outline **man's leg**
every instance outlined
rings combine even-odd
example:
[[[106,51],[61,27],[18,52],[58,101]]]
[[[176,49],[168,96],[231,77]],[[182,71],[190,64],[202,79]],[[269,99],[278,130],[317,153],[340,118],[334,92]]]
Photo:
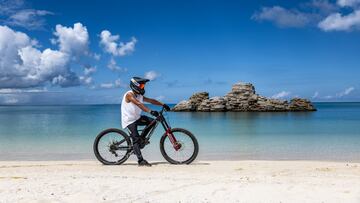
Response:
[[[138,133],[137,126],[138,126],[137,122],[135,122],[131,124],[126,128],[128,128],[130,132],[130,136],[132,139],[134,152],[137,157],[139,162],[143,160],[143,159],[140,148],[140,137]]]
[[[144,130],[141,135],[142,139],[146,136],[155,124],[155,121],[154,124],[152,126],[148,126],[154,119],[147,116],[142,115],[138,121],[139,121],[138,124],[139,125],[146,126]]]

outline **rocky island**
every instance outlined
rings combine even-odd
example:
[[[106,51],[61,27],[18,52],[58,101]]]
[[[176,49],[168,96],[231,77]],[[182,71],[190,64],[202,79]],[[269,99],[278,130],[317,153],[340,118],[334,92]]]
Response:
[[[294,98],[289,101],[265,97],[260,95],[256,94],[254,86],[250,83],[242,83],[240,82],[233,85],[231,91],[222,97],[215,97],[209,98],[209,92],[201,92],[193,94],[188,100],[181,101],[171,110],[176,111],[188,111],[211,112],[238,111],[268,112],[285,111],[316,111],[315,107],[309,100],[300,98]]]

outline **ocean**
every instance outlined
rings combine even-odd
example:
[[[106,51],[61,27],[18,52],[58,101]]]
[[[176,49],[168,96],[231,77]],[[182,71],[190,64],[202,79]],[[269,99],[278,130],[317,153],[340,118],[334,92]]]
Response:
[[[188,129],[196,136],[199,142],[200,150],[197,160],[315,160],[348,161],[360,161],[360,103],[314,103],[318,111],[314,112],[208,112],[168,112],[166,116],[172,127],[179,127]],[[110,127],[120,128],[120,105],[73,105],[69,106],[0,106],[0,160],[95,160],[92,147],[94,139],[99,132]],[[159,140],[164,131],[160,124],[148,145],[143,151],[144,157],[150,160],[164,160],[161,156],[159,148]]]

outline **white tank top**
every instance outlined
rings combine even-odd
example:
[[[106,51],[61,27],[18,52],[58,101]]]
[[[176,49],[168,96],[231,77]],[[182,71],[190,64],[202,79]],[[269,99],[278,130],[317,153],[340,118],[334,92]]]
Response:
[[[138,106],[131,102],[127,103],[126,100],[126,95],[133,91],[129,90],[131,91],[128,91],[124,94],[121,105],[121,120],[122,126],[124,129],[129,125],[136,121],[137,120],[141,117],[141,113],[142,111]],[[142,104],[143,100],[143,95],[139,95],[135,94],[136,95],[136,99],[140,101]]]

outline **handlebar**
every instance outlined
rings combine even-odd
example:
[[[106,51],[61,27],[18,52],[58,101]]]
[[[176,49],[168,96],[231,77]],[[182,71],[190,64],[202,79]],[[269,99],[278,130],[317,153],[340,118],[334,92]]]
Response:
[[[158,110],[159,116],[157,118],[161,117],[162,116],[164,111],[166,111],[166,110],[163,106],[159,112]]]

